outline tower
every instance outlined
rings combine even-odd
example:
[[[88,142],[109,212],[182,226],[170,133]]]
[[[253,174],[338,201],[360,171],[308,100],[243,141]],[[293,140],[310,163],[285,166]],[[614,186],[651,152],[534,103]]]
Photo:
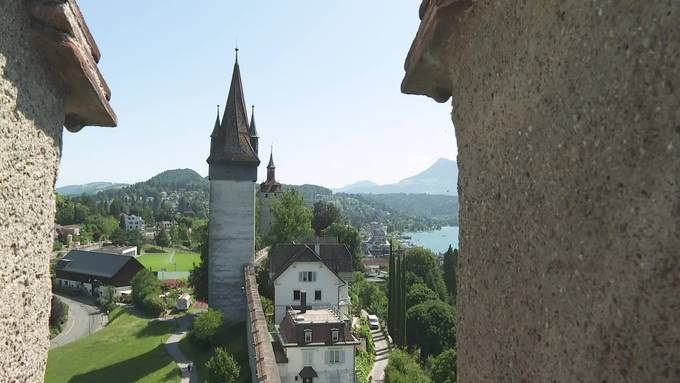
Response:
[[[257,131],[255,122],[254,105],[252,106],[251,119],[249,130],[250,139],[251,145],[253,148],[256,154],[258,154],[259,138]]]
[[[260,233],[263,237],[267,235],[273,223],[273,218],[271,210],[271,203],[282,195],[282,185],[276,181],[275,174],[275,167],[273,159],[273,148],[271,149],[269,162],[267,168],[267,177],[266,181],[260,184],[260,188],[258,194],[260,201],[259,224]]]
[[[257,178],[257,168],[260,162],[252,143],[238,60],[238,49],[236,49],[236,57],[228,97],[221,122],[219,118],[219,110],[211,137],[210,155],[208,159],[210,188],[209,247],[208,299],[211,307],[218,309],[222,312],[226,323],[235,323],[245,320],[246,306],[243,290],[243,265],[254,262],[255,230],[255,206],[254,183]]]

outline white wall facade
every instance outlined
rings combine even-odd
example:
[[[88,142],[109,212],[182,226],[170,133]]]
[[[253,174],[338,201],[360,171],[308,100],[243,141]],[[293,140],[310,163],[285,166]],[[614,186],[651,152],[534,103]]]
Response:
[[[302,382],[302,378],[298,378],[297,382],[295,378],[305,366],[311,366],[317,373],[319,378],[314,378],[314,383],[347,383],[354,382],[354,376],[355,364],[354,360],[355,352],[355,345],[340,345],[336,346],[289,347],[284,348],[287,355],[288,363],[277,364],[282,383],[289,383]],[[339,363],[331,363],[329,359],[329,351],[339,351],[341,357]]]
[[[237,323],[245,320],[246,306],[243,289],[243,269],[246,264],[254,262],[255,240],[255,196],[254,183],[250,181],[220,180],[210,180],[209,248],[208,300],[211,307],[221,310],[226,323]]]
[[[348,299],[348,286],[321,262],[294,262],[274,281],[275,291],[275,323],[279,324],[285,315],[287,306],[300,305],[300,300],[294,300],[294,290],[303,290],[307,292],[307,305],[312,307],[317,306],[333,306],[338,307],[339,301],[343,299]],[[299,272],[316,272],[316,280],[309,282],[301,282],[299,278]],[[321,300],[315,300],[315,291],[321,290]]]

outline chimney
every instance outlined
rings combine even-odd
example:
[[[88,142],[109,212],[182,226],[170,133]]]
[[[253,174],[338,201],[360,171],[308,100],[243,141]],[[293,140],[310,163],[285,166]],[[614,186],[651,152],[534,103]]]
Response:
[[[314,248],[315,252],[319,257],[321,256],[320,251],[320,239],[317,235]]]
[[[301,307],[300,312],[302,314],[306,312],[307,301],[306,300],[306,291],[304,290],[303,289],[300,293],[300,303]]]

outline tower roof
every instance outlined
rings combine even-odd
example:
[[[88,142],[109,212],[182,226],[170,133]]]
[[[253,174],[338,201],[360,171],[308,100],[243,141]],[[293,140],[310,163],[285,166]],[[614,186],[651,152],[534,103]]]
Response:
[[[270,153],[270,157],[269,162],[267,166],[267,168],[275,168],[274,162],[273,159],[273,148],[272,148]]]
[[[236,57],[227,101],[225,105],[223,117],[216,135],[214,131],[212,136],[211,152],[207,162],[210,164],[222,164],[237,163],[241,165],[247,165],[252,164],[256,166],[259,164],[259,160],[250,142],[248,119],[242,83],[238,61],[238,48],[237,50]]]
[[[257,137],[259,138],[256,128],[255,120],[254,115],[254,105],[252,105],[251,119],[250,124],[249,131],[250,137]]]
[[[218,136],[219,134],[220,126],[219,109],[219,105],[217,105],[217,113],[215,122],[213,130],[211,134],[211,138],[214,138]]]

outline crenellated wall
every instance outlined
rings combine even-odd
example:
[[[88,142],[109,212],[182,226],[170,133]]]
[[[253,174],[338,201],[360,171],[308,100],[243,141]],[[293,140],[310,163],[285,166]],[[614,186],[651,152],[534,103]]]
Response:
[[[421,7],[421,24],[406,61],[406,71],[402,91],[426,95],[442,103],[452,97],[452,115],[458,147],[460,212],[460,241],[457,338],[459,382],[680,382],[680,227],[680,21],[680,4],[676,1],[578,1],[574,0],[514,1],[426,0]]]

